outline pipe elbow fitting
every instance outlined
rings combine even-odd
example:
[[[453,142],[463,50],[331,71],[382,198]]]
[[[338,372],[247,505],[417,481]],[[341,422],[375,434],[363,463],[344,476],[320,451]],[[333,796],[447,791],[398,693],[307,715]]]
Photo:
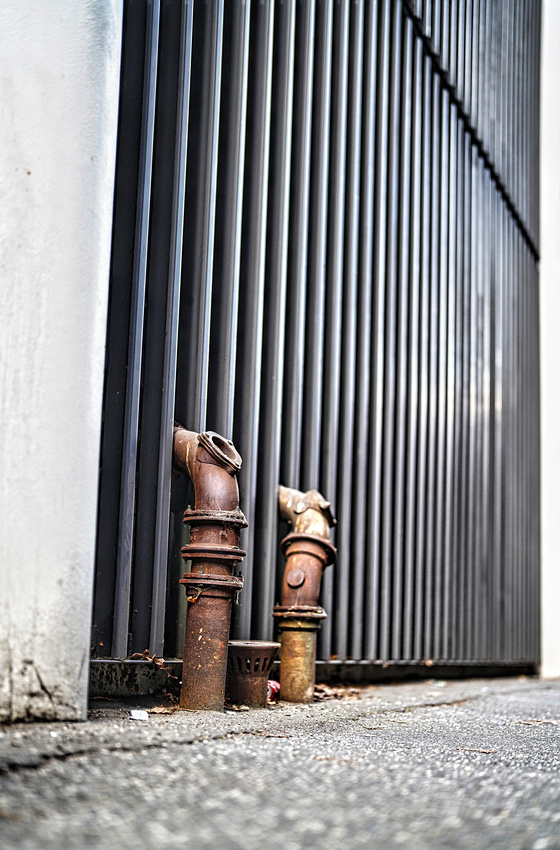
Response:
[[[178,471],[188,473],[193,483],[195,496],[194,511],[231,512],[239,511],[239,492],[236,475],[241,467],[241,459],[232,442],[212,431],[198,433],[185,429],[177,423],[174,428],[173,454],[175,467]]]
[[[329,529],[337,524],[331,510],[331,504],[316,490],[310,490],[305,493],[296,489],[279,486],[279,506],[280,514],[292,527],[294,533],[312,534],[318,537],[329,539]]]
[[[324,617],[325,613],[318,607],[321,579],[324,568],[335,560],[336,550],[329,538],[329,530],[336,522],[332,514],[329,502],[316,490],[311,490],[305,493],[295,489],[279,486],[279,508],[281,516],[291,525],[292,531],[281,541],[286,560],[286,564],[283,581],[281,605],[275,607],[273,615],[283,617]]]

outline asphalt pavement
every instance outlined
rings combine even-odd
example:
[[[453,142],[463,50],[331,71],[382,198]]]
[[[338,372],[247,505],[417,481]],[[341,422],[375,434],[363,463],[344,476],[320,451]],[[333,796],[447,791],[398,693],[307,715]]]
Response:
[[[192,848],[196,850],[299,850],[303,848],[530,848],[560,848],[560,682],[534,679],[494,679],[457,682],[436,681],[374,686],[342,692],[345,696],[304,706],[282,704],[262,710],[204,713],[180,712],[163,699],[138,699],[135,704],[94,699],[88,723],[44,723],[0,728],[0,848]]]

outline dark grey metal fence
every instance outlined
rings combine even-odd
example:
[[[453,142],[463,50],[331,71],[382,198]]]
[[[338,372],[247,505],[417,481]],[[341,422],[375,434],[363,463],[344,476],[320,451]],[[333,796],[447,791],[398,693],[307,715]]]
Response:
[[[122,656],[145,649],[172,657],[181,655],[183,511],[190,497],[186,480],[171,480],[171,431],[174,417],[191,430],[213,429],[233,439],[244,460],[240,481],[242,510],[247,514],[245,588],[233,622],[235,637],[264,639],[272,636],[272,614],[281,569],[276,501],[278,484],[321,490],[334,504],[338,563],[325,574],[322,602],[329,615],[320,634],[320,658],[395,662],[431,660],[460,664],[537,664],[539,659],[539,565],[538,147],[540,3],[535,0],[252,0],[126,0],[102,452],[93,640],[97,656]]]

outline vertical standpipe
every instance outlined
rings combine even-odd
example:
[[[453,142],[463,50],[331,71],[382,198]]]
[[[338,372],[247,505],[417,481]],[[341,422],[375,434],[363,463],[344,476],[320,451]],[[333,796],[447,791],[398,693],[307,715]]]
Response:
[[[282,603],[274,608],[273,615],[278,621],[280,636],[280,698],[290,702],[305,703],[313,701],[315,681],[316,641],[321,622],[327,615],[318,603],[322,573],[327,566],[335,561],[336,550],[329,538],[329,531],[336,523],[327,501],[315,489],[306,493],[281,486],[279,490],[279,507],[281,516],[290,524],[293,530],[281,541],[286,560],[282,591]]]
[[[182,548],[182,557],[191,563],[191,571],[184,574],[181,582],[186,588],[188,604],[187,608],[180,709],[223,711],[232,601],[242,589],[243,577],[234,575],[236,565],[244,558],[245,552],[239,548],[240,530],[248,524],[239,507],[239,493],[236,476],[241,466],[241,458],[232,443],[214,432],[195,433],[176,425],[174,432],[174,464],[176,469],[189,474],[194,486],[194,507],[185,511],[184,520],[190,527],[190,543]]]

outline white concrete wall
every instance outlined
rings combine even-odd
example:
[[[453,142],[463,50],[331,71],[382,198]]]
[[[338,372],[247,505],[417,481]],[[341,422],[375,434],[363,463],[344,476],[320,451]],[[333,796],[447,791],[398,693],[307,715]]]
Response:
[[[0,50],[0,719],[84,718],[86,708],[105,330],[110,248],[122,14],[121,0],[13,0],[2,4]]]
[[[560,2],[556,0],[545,0],[542,33],[541,167],[541,363],[542,467],[542,673],[546,676],[560,676],[560,97]]]

